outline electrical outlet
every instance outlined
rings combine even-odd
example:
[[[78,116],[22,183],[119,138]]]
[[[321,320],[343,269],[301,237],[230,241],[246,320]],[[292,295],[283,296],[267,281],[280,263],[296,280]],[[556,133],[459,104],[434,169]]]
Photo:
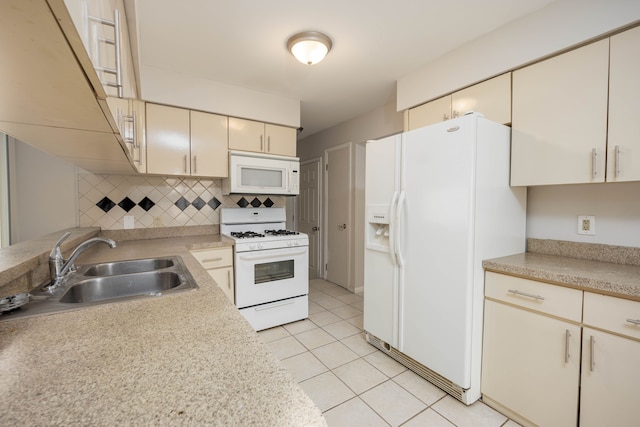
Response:
[[[123,228],[126,229],[133,229],[135,226],[135,217],[130,215],[126,215],[128,216],[124,216],[123,223]]]
[[[578,234],[585,235],[595,235],[595,216],[580,215],[578,218]]]
[[[153,227],[162,227],[163,225],[163,221],[162,217],[158,216],[153,218]]]

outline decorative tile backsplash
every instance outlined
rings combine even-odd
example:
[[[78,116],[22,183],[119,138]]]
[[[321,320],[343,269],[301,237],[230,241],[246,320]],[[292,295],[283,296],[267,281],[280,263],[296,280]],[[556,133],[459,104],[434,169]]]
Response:
[[[145,228],[220,224],[219,213],[221,207],[285,207],[285,196],[248,196],[236,195],[226,196],[222,194],[222,179],[179,178],[138,175],[131,176],[109,175],[97,175],[89,173],[79,173],[78,178],[79,223],[81,227],[98,226],[105,230],[115,230],[124,229],[124,216],[134,216],[134,228]]]

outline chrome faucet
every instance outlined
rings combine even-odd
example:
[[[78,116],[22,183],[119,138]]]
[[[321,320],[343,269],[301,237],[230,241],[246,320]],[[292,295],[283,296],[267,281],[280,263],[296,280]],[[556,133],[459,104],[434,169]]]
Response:
[[[112,248],[116,248],[116,242],[110,239],[102,238],[98,237],[89,239],[77,246],[71,254],[68,260],[64,260],[60,246],[71,234],[70,232],[66,232],[56,243],[49,256],[49,265],[51,280],[49,287],[50,290],[57,288],[68,274],[75,270],[74,262],[79,255],[94,244],[102,242],[107,244]]]

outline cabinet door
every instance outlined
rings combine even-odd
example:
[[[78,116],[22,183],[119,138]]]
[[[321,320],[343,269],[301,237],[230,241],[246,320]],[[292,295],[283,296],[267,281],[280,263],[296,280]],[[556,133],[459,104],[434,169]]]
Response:
[[[227,117],[218,115],[194,111],[190,111],[191,123],[191,175],[197,176],[224,177],[228,177],[228,136]]]
[[[511,123],[511,73],[506,73],[457,92],[453,93],[451,103],[452,117],[458,117],[472,111],[481,113],[489,120],[499,123],[506,124]]]
[[[265,152],[273,154],[288,156],[296,156],[296,129],[288,127],[270,124],[265,124],[265,129],[266,141]]]
[[[637,363],[640,358],[640,342],[584,327],[583,332],[583,353],[580,414],[580,427],[613,425],[622,427],[627,426],[637,426],[640,415],[640,397],[637,388],[640,383],[640,368]]]
[[[230,150],[234,150],[260,152],[264,152],[264,124],[265,123],[231,117],[228,120],[229,126],[229,134],[228,145]]]
[[[409,126],[408,130],[412,130],[450,119],[451,117],[451,95],[437,99],[409,110]]]
[[[640,48],[640,26],[611,37],[609,96],[609,113],[607,171],[607,181],[631,181],[640,180],[640,121],[637,117],[637,112],[634,107],[640,96]]]
[[[532,423],[543,426],[575,426],[577,421],[578,407],[581,332],[579,326],[553,318],[537,314],[490,300],[485,300],[485,309],[482,372],[482,393],[490,399],[507,408]]]
[[[146,107],[147,167],[147,173],[174,175],[186,175],[190,174],[189,158],[190,154],[190,137],[189,110],[147,103]]]
[[[609,40],[603,40],[513,72],[512,137],[511,186],[604,182],[606,154]]]
[[[235,303],[234,294],[234,288],[233,267],[228,267],[226,268],[221,268],[212,270],[208,270],[210,275],[216,282],[221,289],[230,300],[233,303]]]

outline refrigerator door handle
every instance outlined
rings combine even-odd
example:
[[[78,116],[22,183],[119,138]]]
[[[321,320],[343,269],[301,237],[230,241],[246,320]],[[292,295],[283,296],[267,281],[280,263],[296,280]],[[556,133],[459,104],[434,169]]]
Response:
[[[404,206],[406,201],[406,191],[402,190],[399,197],[397,204],[396,211],[396,218],[395,242],[395,257],[397,260],[397,264],[400,268],[404,266],[404,260],[402,254],[401,229],[402,215],[404,210]]]
[[[397,266],[398,264],[396,256],[396,241],[395,230],[396,228],[395,207],[398,201],[399,192],[394,191],[391,201],[389,211],[390,209],[390,218],[389,225],[390,229],[389,236],[389,252],[393,265]]]

